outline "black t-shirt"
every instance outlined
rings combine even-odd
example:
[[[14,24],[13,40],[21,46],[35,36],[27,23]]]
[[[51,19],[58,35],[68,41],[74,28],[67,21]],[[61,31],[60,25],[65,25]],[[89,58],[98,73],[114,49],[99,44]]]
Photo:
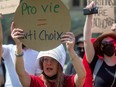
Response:
[[[98,72],[97,73],[94,84],[94,87],[111,87],[112,84],[114,85],[112,87],[116,87],[116,81],[116,77],[114,77],[116,70],[116,65],[112,66],[108,66],[103,60],[103,62]],[[90,65],[90,67],[93,73],[97,60],[98,60],[98,56],[95,56],[93,60]],[[114,81],[114,83],[112,82]],[[114,80],[114,79],[115,79],[115,80]]]

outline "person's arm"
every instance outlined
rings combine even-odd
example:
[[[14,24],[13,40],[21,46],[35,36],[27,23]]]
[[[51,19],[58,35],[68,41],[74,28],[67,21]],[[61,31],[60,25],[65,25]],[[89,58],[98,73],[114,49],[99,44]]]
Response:
[[[24,65],[23,56],[22,51],[23,53],[22,48],[22,44],[18,38],[24,37],[24,35],[23,30],[18,28],[14,28],[14,23],[12,23],[11,26],[11,35],[16,44],[16,54],[15,52],[16,58],[16,71],[23,86],[24,87],[29,87],[30,85],[31,79],[29,75],[25,70]]]
[[[2,60],[2,43],[3,39],[2,32],[2,25],[1,24],[2,14],[0,12],[0,87],[3,82],[4,84],[4,79],[3,74],[1,62]]]
[[[1,24],[2,14],[0,14],[0,65],[1,63],[2,51],[2,43],[3,39],[2,32],[2,25]]]
[[[92,27],[92,21],[93,15],[87,15],[84,28],[84,46],[86,57],[88,62],[91,63],[92,59],[93,60],[95,53],[95,51],[93,45],[91,41],[92,33],[91,31]],[[91,2],[90,4],[86,6],[86,8],[90,9],[94,6],[94,2]]]
[[[74,34],[70,32],[67,32],[66,34],[61,37],[61,41],[62,43],[66,43],[66,47],[69,53],[69,55],[73,65],[76,72],[76,74],[74,78],[74,82],[76,87],[83,87],[84,82],[85,81],[86,73],[86,72],[81,60],[74,50],[75,38]]]

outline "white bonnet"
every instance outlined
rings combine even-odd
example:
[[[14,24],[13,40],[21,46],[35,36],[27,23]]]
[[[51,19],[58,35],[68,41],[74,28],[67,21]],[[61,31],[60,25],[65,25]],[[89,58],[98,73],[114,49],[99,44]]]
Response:
[[[61,64],[63,70],[64,63],[65,65],[66,56],[66,52],[63,45],[62,44],[57,47],[51,50],[45,51],[40,51],[37,58],[39,66],[40,64],[39,65],[40,61],[39,63],[40,58],[41,58],[45,56],[47,56],[51,57],[56,60]]]

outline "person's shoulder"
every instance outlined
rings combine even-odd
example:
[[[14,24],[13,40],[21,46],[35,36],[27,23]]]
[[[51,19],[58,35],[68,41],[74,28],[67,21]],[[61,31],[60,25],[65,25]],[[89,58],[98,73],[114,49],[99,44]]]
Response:
[[[3,45],[2,46],[3,50],[8,50],[6,49],[12,50],[16,48],[16,45],[10,44],[5,44]]]
[[[10,44],[3,44],[2,47],[11,48],[12,47],[16,47],[16,45]]]
[[[12,44],[7,44],[9,45],[2,45],[2,51],[3,49],[2,53],[3,57],[5,57],[10,54],[10,55],[13,54],[14,54],[16,47],[16,46]]]
[[[75,76],[75,74],[71,74],[71,75],[64,74],[64,78],[66,79],[71,78]]]
[[[40,76],[38,76],[30,75],[32,81],[37,80],[35,81],[43,82],[41,74]]]
[[[74,75],[64,75],[64,81],[65,85],[64,83],[65,87],[75,87],[74,84],[74,78],[76,74]]]
[[[36,76],[30,75],[31,79],[30,87],[44,87],[44,83],[43,79],[39,76]]]

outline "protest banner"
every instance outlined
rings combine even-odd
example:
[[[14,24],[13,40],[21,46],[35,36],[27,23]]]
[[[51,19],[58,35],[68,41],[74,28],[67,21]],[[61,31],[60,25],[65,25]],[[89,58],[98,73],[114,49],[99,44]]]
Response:
[[[24,38],[20,40],[28,47],[37,50],[48,50],[53,48],[61,44],[60,40],[60,36],[65,33],[65,32],[70,31],[71,23],[71,19],[70,14],[68,10],[64,4],[63,4],[61,0],[23,0],[20,4],[16,11],[14,20],[15,22],[16,27],[23,29],[25,34]]]
[[[87,3],[90,3],[91,1],[95,1],[97,6],[98,6],[98,14],[95,14],[93,18],[93,25],[92,32],[95,33],[102,33],[106,31],[110,31],[111,29],[112,24],[115,22],[114,10],[115,4],[114,5],[114,0],[87,0]]]
[[[20,0],[0,0],[0,13],[2,13],[2,15],[7,14],[14,13],[15,12],[17,7],[18,7]]]

